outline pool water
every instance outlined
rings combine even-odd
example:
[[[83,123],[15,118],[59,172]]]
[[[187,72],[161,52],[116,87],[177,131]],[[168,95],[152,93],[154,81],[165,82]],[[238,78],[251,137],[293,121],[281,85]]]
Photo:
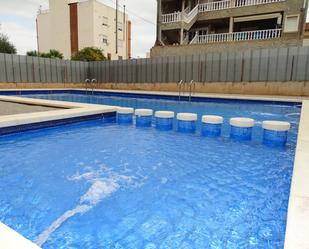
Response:
[[[250,117],[256,120],[257,125],[253,130],[253,139],[256,140],[261,139],[262,135],[261,122],[265,120],[287,121],[292,123],[292,128],[291,137],[296,136],[301,110],[299,104],[291,104],[276,102],[242,101],[234,100],[223,100],[217,99],[207,102],[197,102],[179,101],[154,98],[139,98],[115,96],[92,95],[65,93],[56,94],[43,94],[25,95],[25,97],[44,99],[96,104],[110,105],[117,106],[139,108],[149,108],[155,111],[165,110],[168,111],[174,111],[175,113],[184,112],[193,112],[198,114],[198,119],[201,120],[201,115],[220,115],[224,117],[225,121],[225,125],[223,125],[223,136],[229,136],[230,128],[228,124],[230,117]],[[174,127],[176,131],[177,120],[174,118]],[[200,131],[201,122],[197,122],[197,127]],[[296,138],[292,139],[289,139],[289,142],[295,143]]]
[[[259,121],[266,119],[287,120],[293,124],[286,149],[268,148],[261,143],[262,130],[260,126],[255,127],[254,140],[247,142],[232,141],[228,136],[228,125],[224,123],[224,134],[219,138],[206,138],[197,134],[180,134],[175,131],[165,132],[157,131],[154,127],[142,129],[134,126],[122,126],[115,123],[113,119],[106,121],[97,120],[4,136],[0,138],[0,220],[44,248],[76,248],[80,249],[113,248],[202,248],[221,249],[283,248],[289,194],[300,110],[298,106],[276,105],[265,103],[181,103],[165,100],[131,99],[101,97],[104,101],[124,106],[125,101],[134,102],[133,107],[190,111],[198,113],[217,114],[227,117],[239,115],[253,117]]]

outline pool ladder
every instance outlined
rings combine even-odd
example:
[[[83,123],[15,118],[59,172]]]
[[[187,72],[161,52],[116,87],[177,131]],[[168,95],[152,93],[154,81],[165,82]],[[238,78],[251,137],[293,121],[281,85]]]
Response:
[[[189,83],[189,102],[191,102],[192,96],[194,94],[196,86],[196,84],[194,80],[190,80],[192,81]]]
[[[182,86],[184,85],[184,81],[182,79],[178,84],[178,90],[179,92],[178,99],[180,102],[181,98]]]
[[[86,94],[88,94],[88,89],[91,89],[92,91],[92,95],[94,94],[95,86],[97,82],[97,80],[95,79],[89,80],[91,79],[86,79],[85,82]]]
[[[188,83],[184,82],[186,81],[181,80],[178,84],[178,98],[179,102],[181,99],[181,95],[186,96],[185,94],[186,92],[186,85],[187,83],[189,87],[188,88],[188,92],[189,102],[191,102],[192,98],[193,93],[194,95],[196,84],[194,80],[192,80]]]

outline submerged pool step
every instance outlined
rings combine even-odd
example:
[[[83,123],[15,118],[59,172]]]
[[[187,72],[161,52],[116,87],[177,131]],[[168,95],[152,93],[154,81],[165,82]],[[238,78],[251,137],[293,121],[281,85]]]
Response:
[[[267,145],[274,146],[285,146],[285,145],[287,141],[288,131],[290,130],[291,126],[292,125],[288,122],[276,121],[263,121],[262,123],[262,127],[264,131],[263,138],[263,143]]]
[[[151,109],[137,109],[135,110],[136,122],[136,126],[139,127],[151,127],[152,123],[153,110]]]
[[[156,128],[160,130],[172,130],[173,128],[173,123],[175,115],[175,113],[171,111],[159,111],[155,112],[155,114],[156,122],[155,120],[156,126]]]
[[[134,110],[133,108],[125,107],[118,107],[117,112],[117,122],[120,124],[132,124],[133,120],[133,116]]]
[[[230,137],[237,140],[251,140],[252,136],[252,130],[255,124],[255,120],[250,118],[239,117],[235,117],[230,119],[231,130],[230,131]]]
[[[156,111],[154,115],[152,109],[136,109],[134,112],[134,108],[124,107],[119,107],[117,111],[117,122],[120,124],[133,124],[133,117],[135,114],[136,120],[136,127],[152,127],[153,116],[155,120],[155,127],[159,130],[168,131],[173,130],[175,115],[174,111]],[[265,145],[276,146],[285,146],[286,142],[287,142],[288,132],[291,127],[289,122],[267,120],[262,122],[263,134],[263,142]],[[230,137],[235,140],[242,141],[247,141],[251,140],[253,127],[255,126],[255,119],[244,117],[234,117],[229,120],[230,128]],[[203,115],[201,119],[201,135],[211,137],[218,137],[221,135],[222,125],[224,122],[224,117],[215,115]],[[177,123],[177,131],[183,133],[195,133],[197,124],[198,116],[196,113],[179,113],[176,115]]]
[[[196,128],[197,114],[193,113],[178,113],[177,116],[177,131],[181,132],[190,133],[194,133],[196,130]]]
[[[204,136],[217,137],[221,135],[221,128],[224,121],[224,118],[220,116],[210,115],[206,115],[202,116],[202,123],[201,134]]]

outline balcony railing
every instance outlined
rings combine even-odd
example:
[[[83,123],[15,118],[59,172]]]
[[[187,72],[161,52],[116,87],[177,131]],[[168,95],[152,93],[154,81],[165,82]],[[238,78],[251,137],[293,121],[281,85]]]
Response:
[[[231,8],[243,7],[248,6],[252,6],[264,4],[274,3],[283,1],[285,0],[224,0],[220,1],[216,1],[200,4],[199,5],[199,12],[204,12],[218,10],[226,9]]]
[[[181,11],[176,12],[174,13],[166,14],[162,15],[162,23],[169,23],[183,21],[187,22],[188,17],[191,13],[191,18],[193,14],[194,14],[193,18],[191,20],[199,13],[203,13],[204,12],[220,10],[234,8],[249,6],[254,6],[263,4],[267,4],[285,1],[286,0],[224,0],[220,1],[216,1],[205,3],[199,4],[189,13],[188,9],[185,10],[183,16]],[[197,8],[197,12],[196,13],[195,8]]]
[[[176,12],[162,15],[162,23],[170,23],[179,22],[183,20],[184,22],[189,23],[196,17],[199,11],[198,7],[200,6],[196,4],[195,8],[194,8],[191,10],[188,8],[185,9],[183,13],[181,12]]]
[[[217,43],[221,42],[240,41],[261,40],[267,39],[280,38],[282,33],[282,29],[272,29],[268,30],[248,31],[243,32],[223,33],[216,34],[202,35],[197,35],[191,40],[190,44],[207,43]]]
[[[216,1],[200,4],[199,5],[199,12],[205,12],[209,11],[220,10],[225,9],[232,8],[232,0],[224,0],[222,1]]]
[[[48,9],[39,9],[38,12],[38,14],[46,14],[50,12],[50,10]]]
[[[173,13],[162,15],[162,23],[171,23],[178,22],[182,20],[182,13],[180,12],[176,12],[174,13]]]
[[[234,2],[233,5],[234,3],[233,7],[238,7],[249,6],[253,6],[257,5],[273,3],[285,1],[283,0],[230,0]]]

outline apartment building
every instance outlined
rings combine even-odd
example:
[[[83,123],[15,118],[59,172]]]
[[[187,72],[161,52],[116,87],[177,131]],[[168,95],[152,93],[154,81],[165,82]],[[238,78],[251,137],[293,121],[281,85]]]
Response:
[[[95,0],[49,0],[49,10],[39,10],[37,18],[38,48],[39,52],[47,52],[51,49],[59,50],[63,54],[66,59],[70,59],[73,54],[85,47],[96,47],[101,49],[106,57],[113,60],[122,59],[129,59],[131,56],[131,23],[128,19],[128,15],[121,11],[117,11],[117,19],[116,16],[116,10]]]
[[[309,46],[309,23],[306,23],[305,27],[304,36],[303,42],[303,46]]]
[[[302,46],[307,10],[307,0],[157,0],[157,38],[156,43],[151,52],[151,57],[169,55],[191,54],[203,52],[238,51],[250,48],[255,48],[297,46]]]

